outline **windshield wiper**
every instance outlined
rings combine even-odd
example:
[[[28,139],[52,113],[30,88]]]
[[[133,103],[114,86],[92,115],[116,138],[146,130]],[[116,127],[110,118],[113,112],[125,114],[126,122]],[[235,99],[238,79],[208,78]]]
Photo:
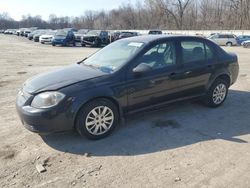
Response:
[[[90,64],[86,64],[83,62],[82,64],[86,66],[90,67],[94,69],[98,69],[98,71],[100,67],[95,65]]]
[[[86,56],[84,59],[76,63],[79,64],[80,64],[84,62],[87,58]]]

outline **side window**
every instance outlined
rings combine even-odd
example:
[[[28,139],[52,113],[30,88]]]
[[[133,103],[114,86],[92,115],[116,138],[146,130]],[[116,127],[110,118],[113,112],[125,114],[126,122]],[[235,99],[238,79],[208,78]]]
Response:
[[[211,48],[207,45],[205,45],[206,54],[207,58],[207,60],[210,60],[214,58],[214,54]]]
[[[219,35],[219,38],[228,38],[228,36],[226,35]]]
[[[220,37],[218,35],[214,35],[210,38],[213,39],[218,39]]]
[[[205,61],[206,59],[204,46],[203,42],[193,41],[182,41],[181,44],[182,50],[182,54],[183,62],[184,64],[194,62]]]
[[[158,44],[153,47],[146,52],[140,59],[139,62],[148,64],[153,70],[158,69],[159,69],[174,65],[176,64],[176,60],[175,47],[174,42],[166,42],[164,43]]]
[[[234,36],[232,35],[227,35],[227,38],[234,38]]]

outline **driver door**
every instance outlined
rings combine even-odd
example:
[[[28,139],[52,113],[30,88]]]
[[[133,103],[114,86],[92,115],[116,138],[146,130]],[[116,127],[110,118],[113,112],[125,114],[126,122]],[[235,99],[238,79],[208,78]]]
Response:
[[[155,104],[167,101],[172,99],[179,90],[178,85],[178,78],[179,64],[177,63],[176,48],[175,42],[171,41],[166,41],[157,44],[152,47],[143,54],[139,59],[131,68],[128,75],[128,110],[134,110],[138,108],[143,108]],[[137,75],[133,73],[133,69],[142,63],[145,63],[151,67],[149,71],[142,73],[141,75]]]

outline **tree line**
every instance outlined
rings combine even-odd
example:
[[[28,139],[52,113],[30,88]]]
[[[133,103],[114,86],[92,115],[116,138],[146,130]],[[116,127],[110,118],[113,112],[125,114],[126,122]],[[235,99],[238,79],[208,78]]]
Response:
[[[15,21],[6,13],[0,13],[0,29],[31,27],[58,29],[72,27],[78,29],[82,28],[89,29],[121,30],[146,30],[151,29],[174,30],[221,30],[225,29],[232,30],[250,29],[250,0],[146,0],[143,2],[139,1],[133,5],[129,3],[121,5],[119,8],[108,11],[86,11],[83,15],[76,17],[58,17],[54,14],[49,15],[49,19],[47,21],[43,20],[41,16],[24,15],[20,21]]]

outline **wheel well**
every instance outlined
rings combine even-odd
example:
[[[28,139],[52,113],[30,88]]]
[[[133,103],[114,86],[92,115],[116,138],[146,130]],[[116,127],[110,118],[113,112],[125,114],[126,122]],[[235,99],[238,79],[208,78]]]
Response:
[[[230,86],[231,80],[229,76],[225,74],[219,76],[215,79],[221,79],[227,82],[228,84],[228,86]]]
[[[99,97],[93,98],[87,101],[83,104],[81,106],[78,110],[74,118],[74,127],[75,129],[76,121],[77,117],[81,109],[88,103],[93,101],[97,99],[105,99],[110,101],[115,104],[115,105],[117,108],[119,115],[119,116],[121,119],[122,111],[120,108],[120,105],[119,104],[116,100],[111,97],[104,96],[106,97]]]

